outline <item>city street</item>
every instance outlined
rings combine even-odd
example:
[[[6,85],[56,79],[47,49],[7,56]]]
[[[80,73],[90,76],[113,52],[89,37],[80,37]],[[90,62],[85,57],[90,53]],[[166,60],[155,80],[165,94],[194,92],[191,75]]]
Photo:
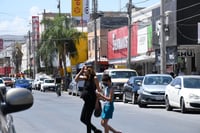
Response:
[[[28,110],[16,113],[13,114],[15,127],[17,133],[86,133],[86,128],[80,121],[80,113],[83,101],[79,97],[70,95],[66,92],[62,93],[62,97],[57,97],[56,93],[50,92],[42,92],[33,90],[34,100],[34,105]],[[164,106],[151,106],[147,108],[140,108],[136,105],[129,104],[125,104],[121,102],[115,102],[115,110],[113,118],[109,122],[113,127],[125,133],[200,133],[199,119],[200,121],[200,113],[195,112],[191,113],[183,114],[178,110],[173,111],[169,112],[165,110]],[[100,118],[93,117],[92,122],[99,128],[103,130],[100,124]]]

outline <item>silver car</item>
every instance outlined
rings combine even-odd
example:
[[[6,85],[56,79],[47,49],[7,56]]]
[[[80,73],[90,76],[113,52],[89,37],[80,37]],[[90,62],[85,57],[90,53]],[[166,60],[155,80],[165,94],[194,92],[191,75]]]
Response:
[[[14,88],[7,90],[8,91],[4,94],[0,89],[0,100],[1,104],[0,108],[0,133],[16,133],[13,121],[13,118],[11,114],[12,113],[24,110],[30,108],[33,104],[33,98],[32,94],[29,90],[21,88]]]
[[[139,107],[145,107],[149,104],[158,104],[156,105],[163,104],[164,106],[165,102],[165,98],[164,98],[166,86],[173,80],[172,76],[168,74],[146,74],[144,77],[143,81],[140,88],[138,92],[139,96],[138,97],[138,103]]]

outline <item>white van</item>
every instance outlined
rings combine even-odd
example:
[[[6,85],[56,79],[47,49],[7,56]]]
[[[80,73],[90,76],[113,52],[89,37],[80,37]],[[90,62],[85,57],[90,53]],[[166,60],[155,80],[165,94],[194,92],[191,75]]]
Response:
[[[115,99],[122,99],[123,95],[123,87],[124,83],[126,83],[131,76],[138,76],[138,74],[136,70],[130,69],[108,69],[104,70],[105,75],[106,74],[110,74],[109,75],[111,78],[112,84],[115,89],[114,92]]]

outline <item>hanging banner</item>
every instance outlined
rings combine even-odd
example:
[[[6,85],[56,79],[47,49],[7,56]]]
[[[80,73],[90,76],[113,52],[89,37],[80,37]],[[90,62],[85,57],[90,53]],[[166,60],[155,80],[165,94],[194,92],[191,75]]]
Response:
[[[71,10],[72,14],[72,17],[81,17],[83,14],[83,0],[72,0],[72,12]]]
[[[88,22],[90,17],[89,10],[89,0],[82,0],[84,1],[83,10],[83,18],[82,18],[84,22]]]
[[[33,35],[32,33],[33,37],[33,41],[36,41],[37,40],[38,42],[39,38],[39,23],[40,25],[39,20],[39,16],[32,16],[32,27]]]
[[[166,47],[166,55],[165,53],[166,57],[166,64],[168,65],[177,64],[178,55],[177,51],[177,47],[175,46],[171,46],[173,47]],[[155,56],[156,54],[155,58],[155,62],[157,66],[160,66],[161,60],[160,49],[156,49],[155,52]]]

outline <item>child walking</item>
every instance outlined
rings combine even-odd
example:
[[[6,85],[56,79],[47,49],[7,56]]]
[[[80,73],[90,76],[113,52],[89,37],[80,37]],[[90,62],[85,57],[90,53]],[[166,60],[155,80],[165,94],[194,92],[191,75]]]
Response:
[[[104,74],[102,78],[102,83],[105,87],[104,94],[98,93],[99,100],[100,99],[104,101],[104,103],[103,108],[101,116],[102,120],[101,119],[101,124],[104,128],[104,133],[109,133],[109,131],[112,131],[114,133],[123,133],[121,132],[116,130],[108,124],[109,119],[112,119],[113,114],[114,110],[114,96],[113,89],[111,81],[111,77],[107,74]]]

